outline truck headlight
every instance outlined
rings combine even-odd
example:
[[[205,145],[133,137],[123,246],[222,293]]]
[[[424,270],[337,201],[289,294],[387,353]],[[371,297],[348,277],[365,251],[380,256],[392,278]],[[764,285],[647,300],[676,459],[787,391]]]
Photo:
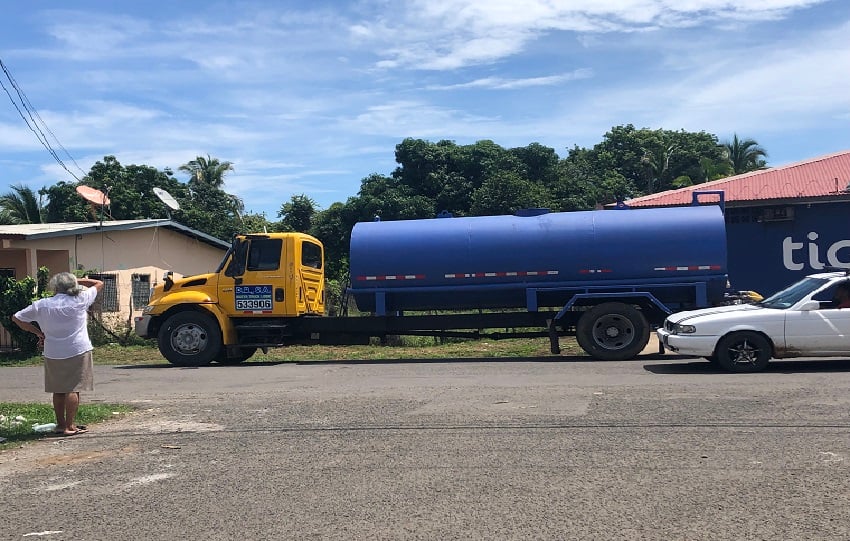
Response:
[[[146,305],[142,310],[142,314],[146,315],[149,314],[153,311],[153,305]]]
[[[695,326],[689,325],[675,324],[673,327],[673,332],[677,334],[691,334],[696,332]]]

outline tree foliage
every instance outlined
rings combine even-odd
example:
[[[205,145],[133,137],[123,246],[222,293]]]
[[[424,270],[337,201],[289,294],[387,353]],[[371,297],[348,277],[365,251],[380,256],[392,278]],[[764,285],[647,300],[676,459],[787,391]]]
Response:
[[[0,276],[0,323],[8,332],[23,353],[32,354],[36,353],[38,340],[36,336],[21,329],[11,319],[15,313],[28,306],[34,301],[47,295],[46,288],[49,271],[46,267],[40,267],[37,272],[37,279],[27,276],[19,280],[10,277]]]
[[[764,167],[767,154],[753,139],[739,139],[736,133],[731,143],[720,144],[716,136],[710,133],[641,128],[629,124],[612,127],[594,147],[570,147],[562,159],[553,148],[534,142],[522,147],[505,148],[488,139],[462,145],[445,139],[435,142],[408,137],[395,146],[396,168],[388,174],[374,173],[362,179],[357,194],[322,211],[307,194],[298,194],[281,203],[276,222],[269,222],[263,215],[246,212],[242,200],[222,190],[225,175],[233,169],[233,163],[208,156],[198,156],[177,168],[190,175],[187,182],[179,181],[169,169],[161,171],[147,165],[122,165],[111,155],[96,163],[81,183],[107,192],[112,204],[106,209],[93,208],[75,193],[76,184],[61,182],[38,192],[48,200],[42,211],[45,221],[95,221],[101,218],[132,219],[167,217],[218,238],[228,239],[237,232],[290,231],[308,232],[324,242],[328,276],[343,282],[348,266],[348,249],[352,227],[360,221],[430,218],[443,211],[459,216],[513,213],[522,208],[547,207],[554,211],[588,210],[633,197],[714,180],[738,172]],[[31,205],[3,204],[0,197],[0,222],[32,218]],[[180,210],[169,211],[153,194],[154,186],[167,191],[179,202]],[[33,194],[18,189],[18,197],[31,199]]]
[[[754,139],[739,139],[735,133],[733,139],[723,144],[723,153],[734,174],[740,174],[765,168],[767,153]]]
[[[277,215],[281,219],[278,225],[278,231],[284,231],[309,232],[318,209],[314,200],[303,194],[292,196],[289,202],[283,204]]]
[[[43,209],[39,198],[32,189],[21,184],[10,186],[11,191],[0,196],[0,212],[2,212],[0,219],[9,224],[31,224],[43,222]]]
[[[187,163],[180,166],[178,170],[190,173],[189,184],[202,184],[210,186],[214,188],[221,188],[224,182],[224,177],[226,173],[233,170],[233,164],[228,161],[222,162],[216,158],[212,158],[208,154],[207,157],[198,156]]]

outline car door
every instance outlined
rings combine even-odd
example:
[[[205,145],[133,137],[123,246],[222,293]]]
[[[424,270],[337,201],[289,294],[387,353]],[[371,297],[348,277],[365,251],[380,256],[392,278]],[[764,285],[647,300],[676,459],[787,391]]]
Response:
[[[837,309],[830,300],[834,294],[832,287],[815,295],[813,299],[820,301],[822,308],[808,311],[787,310],[785,331],[787,349],[798,352],[800,356],[819,356],[842,355],[850,354],[850,309]]]

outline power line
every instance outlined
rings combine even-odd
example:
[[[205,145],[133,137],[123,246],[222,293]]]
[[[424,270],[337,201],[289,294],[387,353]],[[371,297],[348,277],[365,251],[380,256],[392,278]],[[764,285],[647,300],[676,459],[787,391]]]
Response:
[[[57,144],[71,160],[80,172],[84,175],[86,174],[80,167],[39,115],[35,108],[20,88],[4,63],[0,60],[0,67],[17,95],[19,102],[15,100],[11,93],[0,78],[0,85],[7,95],[20,116],[30,130],[61,167],[79,182],[80,178],[71,171],[51,146],[47,136],[42,132],[41,125],[49,133]]]

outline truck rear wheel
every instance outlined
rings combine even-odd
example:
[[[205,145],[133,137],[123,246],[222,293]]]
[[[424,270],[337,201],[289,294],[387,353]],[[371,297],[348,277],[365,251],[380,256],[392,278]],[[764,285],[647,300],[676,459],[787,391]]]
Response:
[[[629,360],[638,355],[646,346],[649,340],[650,327],[645,317],[641,311],[629,305],[621,303],[605,303],[593,307],[582,315],[577,324],[576,333],[577,342],[586,353],[599,360]]]
[[[160,352],[171,363],[178,366],[200,366],[210,364],[222,350],[222,343],[221,332],[215,319],[210,315],[201,312],[191,311],[184,311],[175,314],[168,318],[159,330],[158,341]]]

